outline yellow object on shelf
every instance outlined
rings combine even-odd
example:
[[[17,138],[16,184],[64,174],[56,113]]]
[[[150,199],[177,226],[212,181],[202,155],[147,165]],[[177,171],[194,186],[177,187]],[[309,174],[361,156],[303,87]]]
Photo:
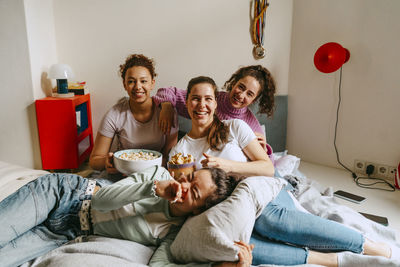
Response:
[[[83,95],[88,93],[88,90],[86,86],[86,82],[78,82],[72,83],[68,83],[68,92],[74,93],[76,95]]]
[[[85,89],[86,82],[68,82],[68,89]]]

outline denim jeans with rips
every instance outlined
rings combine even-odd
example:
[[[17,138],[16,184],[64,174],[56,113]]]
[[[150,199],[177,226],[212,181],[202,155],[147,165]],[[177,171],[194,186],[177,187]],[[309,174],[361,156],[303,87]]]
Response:
[[[0,202],[0,266],[16,266],[42,255],[83,234],[80,228],[79,213],[83,200],[91,197],[84,194],[89,180],[73,174],[47,174],[25,185],[15,192]]]

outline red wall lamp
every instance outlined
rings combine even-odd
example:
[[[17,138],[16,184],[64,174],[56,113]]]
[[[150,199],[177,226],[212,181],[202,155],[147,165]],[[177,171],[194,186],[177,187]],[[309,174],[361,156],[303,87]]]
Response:
[[[340,67],[339,92],[339,99],[337,107],[335,128],[334,135],[334,146],[336,154],[337,162],[345,169],[352,173],[352,176],[355,180],[357,177],[356,173],[342,163],[340,159],[338,149],[336,143],[338,122],[340,105],[341,101],[341,95],[342,65],[348,61],[350,57],[350,52],[339,44],[334,42],[329,42],[319,47],[314,56],[314,64],[317,69],[321,72],[326,73],[331,73],[337,71]]]
[[[357,185],[364,188],[385,190],[386,191],[395,191],[395,187],[391,184],[384,180],[380,178],[369,177],[358,177],[356,173],[352,170],[343,164],[340,160],[338,149],[336,144],[337,130],[341,100],[341,91],[342,69],[342,65],[348,61],[350,57],[350,53],[348,49],[344,48],[339,44],[334,42],[329,42],[319,47],[314,56],[314,65],[320,72],[325,73],[331,73],[336,71],[340,68],[339,83],[339,97],[336,114],[336,119],[334,137],[334,146],[336,154],[337,161],[342,167],[350,172],[356,184]],[[388,188],[381,187],[379,186],[375,187],[374,184],[383,184],[388,186]],[[373,181],[366,183],[361,181],[366,180],[373,179]]]
[[[339,69],[342,65],[348,61],[350,57],[350,53],[348,49],[344,48],[339,44],[334,42],[329,42],[319,47],[314,56],[314,64],[318,70],[324,73],[330,73],[335,71]]]

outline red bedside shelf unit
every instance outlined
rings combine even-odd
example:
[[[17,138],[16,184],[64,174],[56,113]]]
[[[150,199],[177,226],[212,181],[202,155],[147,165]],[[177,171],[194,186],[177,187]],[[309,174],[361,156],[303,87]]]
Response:
[[[93,136],[90,99],[90,94],[65,98],[47,97],[35,101],[42,163],[42,168],[47,170],[66,169],[76,169],[84,160],[88,158],[93,148]]]

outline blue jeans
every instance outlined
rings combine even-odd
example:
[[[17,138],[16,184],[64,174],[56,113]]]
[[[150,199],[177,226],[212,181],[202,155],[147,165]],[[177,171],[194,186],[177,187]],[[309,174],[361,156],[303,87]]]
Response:
[[[265,264],[288,265],[304,264],[307,263],[308,249],[325,252],[350,251],[357,253],[361,253],[363,249],[364,238],[362,234],[346,226],[339,223],[297,210],[293,202],[286,189],[283,189],[274,200],[267,205],[260,216],[256,221],[250,242],[255,245],[253,252],[253,265]]]
[[[80,228],[79,213],[83,200],[91,197],[85,196],[85,191],[89,180],[73,174],[49,174],[44,175],[22,187],[17,191],[0,202],[0,252],[1,266],[16,266],[46,253],[79,236],[83,233]]]

